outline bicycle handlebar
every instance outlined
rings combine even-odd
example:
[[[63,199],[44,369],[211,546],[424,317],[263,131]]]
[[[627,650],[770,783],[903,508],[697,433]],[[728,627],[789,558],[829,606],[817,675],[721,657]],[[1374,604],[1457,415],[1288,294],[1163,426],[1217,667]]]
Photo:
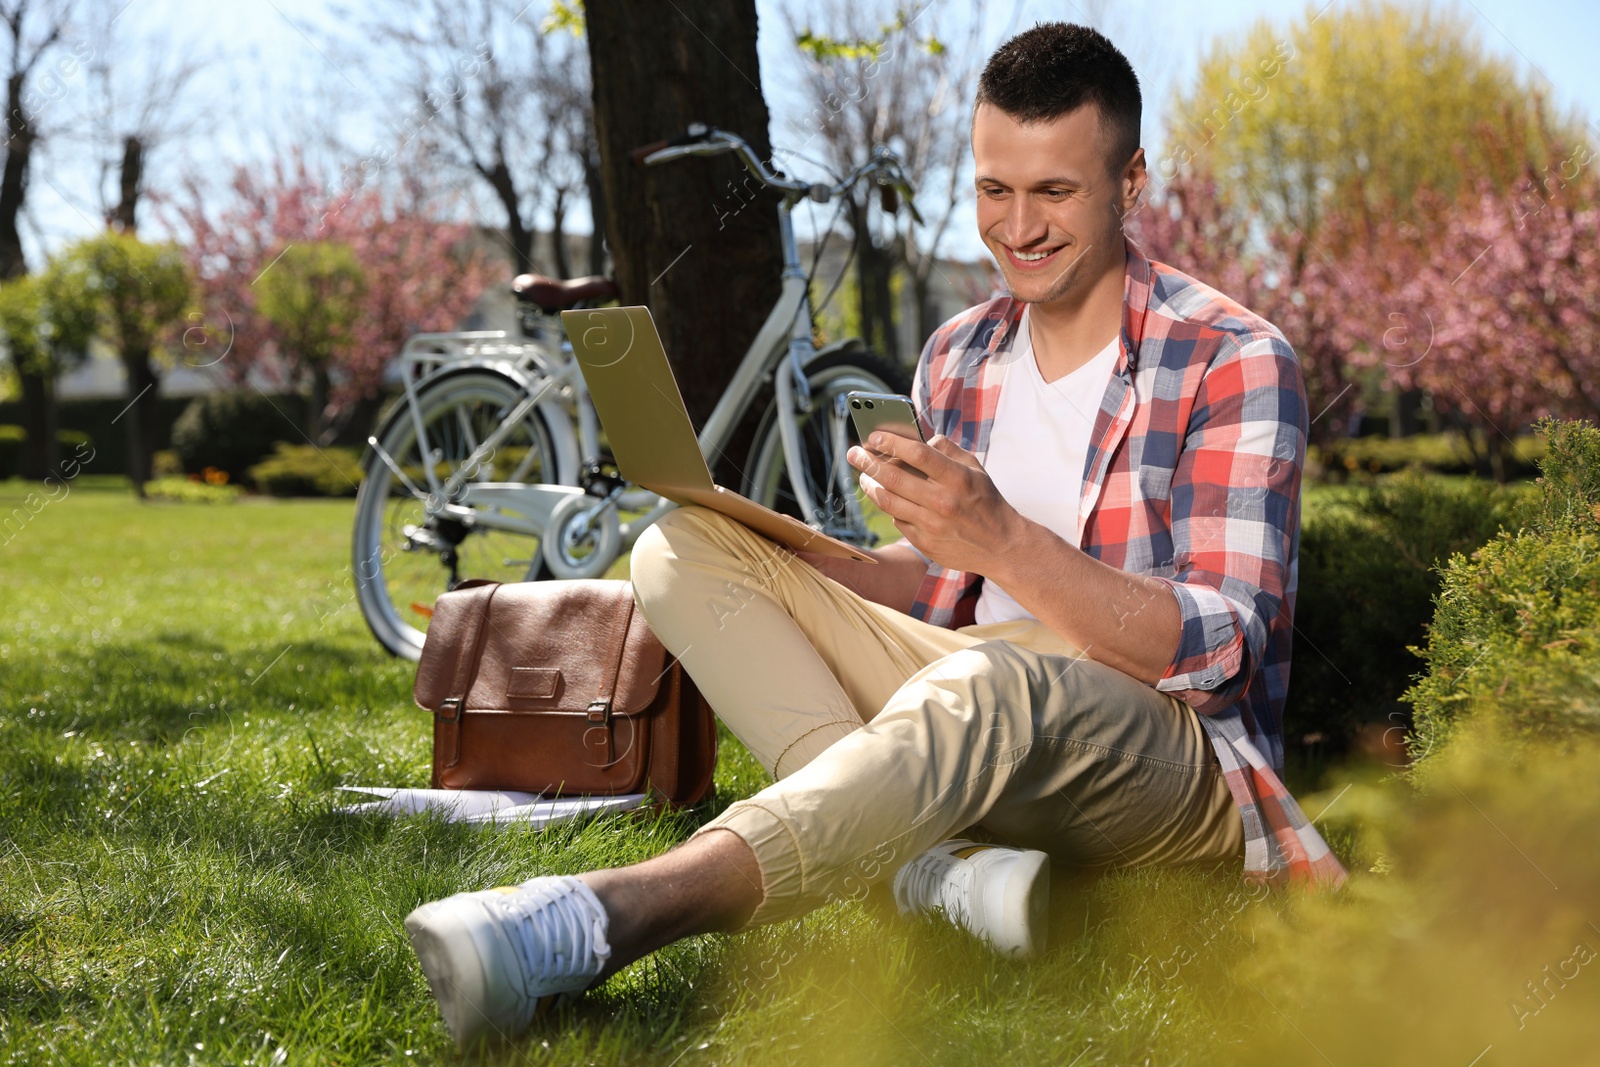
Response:
[[[635,165],[641,166],[649,163],[649,157],[669,148],[683,147],[701,142],[712,132],[710,127],[697,123],[689,126],[684,133],[674,138],[661,140],[636,148],[630,152],[630,157]]]
[[[630,153],[631,160],[637,166],[643,166],[647,156],[669,147],[669,140],[663,139],[634,149]]]
[[[898,209],[898,194],[902,195],[914,219],[921,221],[913,203],[914,189],[895,154],[884,146],[876,146],[868,160],[855,168],[836,184],[807,183],[768,169],[748,143],[735,134],[701,124],[692,124],[681,136],[668,140],[658,141],[633,150],[630,155],[636,165],[651,166],[689,155],[706,156],[735,153],[749,172],[765,185],[783,192],[788,199],[795,200],[806,197],[821,205],[837,197],[871,174],[883,191],[885,210],[892,212]]]

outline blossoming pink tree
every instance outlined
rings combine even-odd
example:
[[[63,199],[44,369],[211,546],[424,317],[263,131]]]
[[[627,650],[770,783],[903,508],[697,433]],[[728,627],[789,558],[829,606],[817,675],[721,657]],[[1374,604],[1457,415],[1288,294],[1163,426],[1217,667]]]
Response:
[[[1600,189],[1587,148],[1569,151],[1553,147],[1546,155],[1557,161],[1542,175],[1531,173],[1508,192],[1483,182],[1454,198],[1422,191],[1413,203],[1367,222],[1336,214],[1326,217],[1314,243],[1288,225],[1231,213],[1206,175],[1179,174],[1129,220],[1129,231],[1148,254],[1211,284],[1279,326],[1304,364],[1313,441],[1337,435],[1368,381],[1385,390],[1424,390],[1439,411],[1481,443],[1495,476],[1505,477],[1504,451],[1515,435],[1543,415],[1600,419]]]
[[[1503,474],[1502,451],[1515,434],[1543,415],[1600,419],[1600,200],[1592,179],[1541,187],[1529,176],[1508,195],[1483,185],[1454,201],[1432,200],[1424,206],[1431,225],[1384,224],[1366,269],[1402,309],[1410,331],[1425,332],[1424,343],[1391,330],[1357,337],[1356,359],[1381,368],[1398,387],[1427,389],[1437,408],[1480,432],[1497,476]]]
[[[363,279],[358,314],[332,359],[326,410],[313,416],[314,423],[334,429],[346,422],[358,401],[378,394],[384,368],[411,333],[452,329],[469,312],[487,286],[501,280],[505,268],[470,245],[468,225],[438,221],[425,199],[402,208],[375,186],[336,190],[298,160],[265,172],[240,166],[231,178],[229,200],[221,210],[194,184],[164,205],[188,237],[187,245],[205,308],[186,335],[187,359],[193,365],[215,365],[237,381],[255,367],[294,390],[310,385],[293,379],[286,336],[261,310],[258,280],[291,246],[333,241],[352,250]]]
[[[1312,441],[1337,436],[1355,405],[1348,357],[1352,316],[1371,303],[1354,295],[1362,284],[1322,247],[1305,239],[1286,224],[1274,228],[1269,220],[1255,220],[1227,206],[1209,175],[1180,172],[1128,219],[1128,231],[1148,256],[1175,267],[1207,283],[1280,328],[1300,358],[1305,373]]]

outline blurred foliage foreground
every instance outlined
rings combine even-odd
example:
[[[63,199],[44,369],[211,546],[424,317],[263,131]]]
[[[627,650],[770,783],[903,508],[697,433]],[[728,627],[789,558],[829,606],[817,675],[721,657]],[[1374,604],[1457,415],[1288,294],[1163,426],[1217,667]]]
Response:
[[[1446,563],[1415,701],[1419,727],[1409,770],[1348,763],[1298,795],[1352,871],[1345,890],[1320,896],[1244,889],[1233,871],[1145,870],[1090,877],[1059,870],[1053,884],[1050,951],[1031,964],[1002,961],[941,922],[905,923],[870,896],[742,935],[691,938],[635,965],[490,1060],[509,1063],[1076,1063],[1542,1064],[1589,1061],[1600,1000],[1600,795],[1595,604],[1600,583],[1600,431],[1552,425],[1538,495],[1500,513],[1510,530]],[[350,600],[346,570],[349,502],[262,502],[219,508],[143,504],[77,482],[4,542],[8,580],[0,589],[0,1055],[2,1063],[459,1063],[404,939],[400,919],[416,903],[458,890],[636,860],[660,852],[766,778],[745,750],[724,733],[714,797],[695,810],[653,820],[621,816],[541,832],[340,816],[338,785],[427,783],[427,718],[409,705],[411,666],[380,654]],[[1425,505],[1452,529],[1463,521],[1452,501]],[[1403,485],[1385,499],[1402,516],[1418,497]],[[1,511],[17,506],[21,491],[0,486]],[[1380,530],[1415,522],[1374,518]]]
[[[1600,922],[1600,855],[1593,843],[1600,822],[1600,699],[1600,432],[1588,423],[1544,423],[1547,449],[1537,499],[1528,503],[1518,529],[1503,531],[1480,550],[1450,556],[1424,654],[1427,671],[1405,697],[1417,708],[1412,769],[1403,776],[1352,785],[1321,823],[1353,831],[1359,843],[1352,858],[1364,868],[1341,895],[1298,900],[1282,913],[1254,915],[1259,950],[1242,960],[1237,973],[1278,1010],[1283,1026],[1261,1046],[1260,1061],[1308,1062],[1313,1048],[1330,1062],[1528,1063],[1593,1062],[1594,1021],[1600,1012]]]

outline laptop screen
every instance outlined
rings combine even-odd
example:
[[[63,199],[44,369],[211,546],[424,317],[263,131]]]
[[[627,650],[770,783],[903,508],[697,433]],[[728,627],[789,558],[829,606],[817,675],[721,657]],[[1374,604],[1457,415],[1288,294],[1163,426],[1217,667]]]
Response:
[[[621,474],[632,482],[658,492],[666,488],[712,489],[713,481],[649,310],[639,306],[562,312],[563,323]]]

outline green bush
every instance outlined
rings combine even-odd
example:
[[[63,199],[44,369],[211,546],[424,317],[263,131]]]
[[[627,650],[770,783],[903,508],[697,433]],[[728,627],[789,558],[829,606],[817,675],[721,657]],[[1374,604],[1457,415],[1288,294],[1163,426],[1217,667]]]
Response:
[[[1471,556],[1457,553],[1448,562],[1424,653],[1428,672],[1404,696],[1415,707],[1416,729],[1411,748],[1418,760],[1434,754],[1450,737],[1457,721],[1482,717],[1516,730],[1563,733],[1600,724],[1600,431],[1588,422],[1544,423],[1549,449],[1541,464],[1540,495],[1521,530],[1501,534]]]
[[[310,445],[296,445],[280,442],[271,457],[256,464],[249,469],[248,476],[261,492],[280,497],[311,496],[346,497],[355,495],[363,476],[358,450],[344,447],[317,448]]]
[[[194,480],[181,476],[167,476],[154,479],[145,485],[146,496],[152,500],[176,503],[222,504],[235,502],[244,491],[241,487],[229,484],[209,484],[200,480]]]
[[[1443,474],[1470,474],[1478,470],[1476,453],[1459,433],[1416,434],[1402,438],[1375,436],[1337,439],[1311,448],[1310,459],[1313,466],[1319,468],[1324,477],[1338,482],[1352,477],[1361,478],[1415,468]],[[1543,448],[1543,441],[1535,435],[1524,435],[1515,439],[1505,453],[1507,472],[1512,477],[1532,475]]]
[[[129,399],[125,396],[73,399],[57,398],[58,418],[60,428],[86,432],[93,442],[94,458],[86,467],[90,473],[105,475],[123,474],[127,472],[127,418],[123,415]],[[193,397],[160,395],[154,398],[156,413],[150,447],[157,450],[170,448],[172,426],[192,402]],[[26,425],[26,409],[18,399],[0,401],[0,423]]]
[[[1285,712],[1287,742],[1320,742],[1337,751],[1345,748],[1364,725],[1401,726],[1409,721],[1408,707],[1399,700],[1421,665],[1410,647],[1423,641],[1440,580],[1435,567],[1449,556],[1482,545],[1525,507],[1526,489],[1497,486],[1474,479],[1451,479],[1411,471],[1382,479],[1371,486],[1350,488],[1334,503],[1307,512],[1302,532],[1291,678]]]
[[[1600,431],[1587,421],[1557,422],[1548,419],[1540,427],[1550,441],[1540,465],[1540,495],[1529,525],[1544,533],[1593,532],[1600,524]]]
[[[1355,834],[1349,865],[1352,877],[1341,893],[1288,893],[1280,907],[1259,907],[1240,915],[1241,933],[1252,945],[1229,977],[1244,996],[1270,995],[1273,1009],[1225,1061],[1232,1067],[1280,1067],[1285,1064],[1445,1064],[1505,1067],[1592,1063],[1600,990],[1591,966],[1600,943],[1589,923],[1600,892],[1600,851],[1588,845],[1600,820],[1600,739],[1582,736],[1559,741],[1493,730],[1482,720],[1463,725],[1449,745],[1407,777],[1353,778],[1321,802],[1336,801],[1318,827]]]
[[[152,457],[152,473],[157,478],[180,476],[184,473],[182,458],[175,449],[164,449],[155,452]]]
[[[27,439],[26,427],[8,424],[0,426],[0,480],[19,475]],[[74,430],[60,430],[57,434],[58,446],[63,458],[87,454],[93,443],[91,436],[85,432]]]
[[[14,477],[18,472],[27,436],[25,428],[15,425],[0,425],[0,479]]]
[[[246,481],[250,467],[271,455],[275,444],[284,440],[300,440],[301,401],[292,397],[269,398],[253,391],[230,391],[197,396],[177,419],[172,432],[172,447],[179,455],[185,472],[198,473],[209,467],[225,471],[233,482]]]
[[[93,449],[93,439],[90,434],[79,430],[64,429],[57,431],[57,439],[60,452],[65,456],[76,454],[87,454]]]

